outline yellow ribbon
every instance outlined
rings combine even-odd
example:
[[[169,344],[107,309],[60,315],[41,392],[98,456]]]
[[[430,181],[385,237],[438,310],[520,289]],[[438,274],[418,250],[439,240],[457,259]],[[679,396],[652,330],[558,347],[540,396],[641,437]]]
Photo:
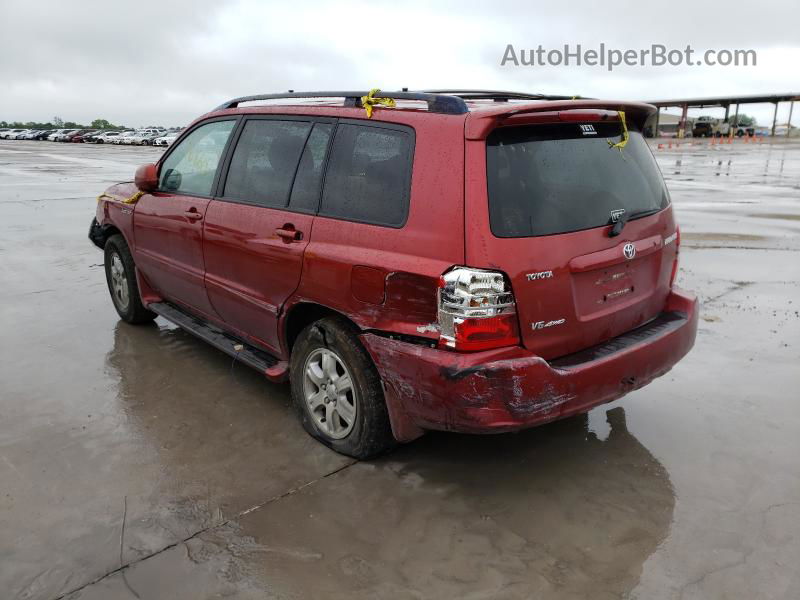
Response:
[[[124,204],[134,204],[146,193],[142,191],[138,191],[131,196],[131,197],[122,199],[122,198],[104,193],[100,194],[97,198],[98,203],[105,198],[111,200],[118,201]]]
[[[120,200],[124,204],[134,204],[146,193],[142,191],[138,191],[130,197],[126,199]]]
[[[383,105],[387,107],[395,107],[396,105],[395,100],[391,98],[380,97],[376,97],[373,95],[380,91],[377,87],[371,90],[367,96],[362,96],[361,101],[362,105],[366,112],[368,118],[371,118],[373,107],[379,105]]]
[[[628,142],[629,136],[628,128],[627,128],[625,115],[624,111],[617,111],[622,125],[623,130],[622,134],[622,138],[620,142],[614,143],[610,140],[607,140],[607,142],[611,148],[617,148],[621,152]]]

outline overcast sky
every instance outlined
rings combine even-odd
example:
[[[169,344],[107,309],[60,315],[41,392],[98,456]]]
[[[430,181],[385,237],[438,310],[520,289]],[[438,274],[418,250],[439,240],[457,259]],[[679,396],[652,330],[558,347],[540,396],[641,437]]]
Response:
[[[62,1],[0,0],[0,120],[46,121],[55,116],[84,123],[99,118],[130,125],[183,125],[231,96],[289,90],[448,87],[489,88],[641,100],[735,94],[800,92],[800,14],[796,0],[729,1],[715,6],[695,0],[664,2],[574,0],[558,2],[433,2],[361,0],[357,2],[174,0],[88,0]],[[561,48],[565,43],[596,48],[601,42],[621,50],[648,48],[655,43],[678,49],[690,44],[700,53],[707,49],[755,49],[757,53],[757,67],[619,67],[611,73],[600,67],[499,66],[507,43],[520,48]],[[760,105],[741,109],[766,125],[772,118],[772,107]],[[796,106],[793,121],[800,124],[800,106]],[[778,115],[785,123],[788,105]]]

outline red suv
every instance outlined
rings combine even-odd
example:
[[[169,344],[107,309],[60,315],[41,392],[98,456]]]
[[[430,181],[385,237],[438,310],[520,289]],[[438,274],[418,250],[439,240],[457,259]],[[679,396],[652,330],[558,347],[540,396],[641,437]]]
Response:
[[[340,453],[366,458],[431,429],[481,433],[511,431],[573,415],[618,398],[667,372],[694,344],[698,314],[696,297],[674,287],[680,239],[666,187],[641,131],[652,105],[511,93],[462,90],[394,93],[332,92],[254,96],[232,100],[193,122],[157,162],[139,167],[134,183],[114,185],[100,196],[89,238],[104,251],[108,288],[121,319],[140,324],[160,315],[277,381],[290,379],[293,398],[307,432]]]

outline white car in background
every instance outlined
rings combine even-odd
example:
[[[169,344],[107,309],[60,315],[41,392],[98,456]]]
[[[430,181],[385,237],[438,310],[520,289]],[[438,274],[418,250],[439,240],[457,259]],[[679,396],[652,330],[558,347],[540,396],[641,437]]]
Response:
[[[164,133],[162,130],[152,129],[145,129],[143,130],[138,130],[132,138],[131,136],[130,143],[134,145],[149,145],[154,138]]]
[[[101,144],[106,143],[114,143],[114,140],[121,135],[119,131],[110,131],[101,134],[95,137],[95,143]]]
[[[174,132],[169,132],[162,136],[157,138],[153,142],[153,146],[168,146],[172,144],[177,138],[180,135],[181,131],[172,131]]]
[[[68,130],[62,129],[57,129],[52,132],[52,133],[48,135],[46,139],[49,141],[56,141],[58,136],[59,136]]]
[[[63,129],[58,133],[53,136],[48,137],[49,140],[54,141],[60,142],[65,140],[67,136],[72,133],[77,131],[77,129]]]
[[[112,140],[112,143],[117,144],[124,144],[126,145],[131,144],[131,138],[137,133],[133,130],[129,130],[123,132],[117,137]]]
[[[0,138],[5,139],[15,139],[17,135],[26,130],[23,129],[10,129],[6,131],[0,132]]]

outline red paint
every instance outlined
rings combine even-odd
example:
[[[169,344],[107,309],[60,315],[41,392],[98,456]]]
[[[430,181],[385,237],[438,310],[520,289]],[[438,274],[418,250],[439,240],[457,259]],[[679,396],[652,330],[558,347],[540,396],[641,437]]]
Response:
[[[611,356],[568,369],[553,368],[542,357],[519,346],[476,353],[462,354],[412,345],[370,334],[363,335],[362,339],[376,364],[386,387],[395,436],[402,441],[414,440],[424,428],[474,433],[491,433],[518,430],[590,410],[595,406],[612,401],[664,374],[690,350],[695,340],[698,316],[697,301],[694,296],[675,290],[670,294],[665,310],[684,312],[688,317],[685,325],[653,341],[631,346]]]
[[[196,198],[155,191],[159,165],[142,167],[136,182],[146,193],[134,206],[106,199],[98,203],[98,224],[119,229],[134,253],[144,303],[169,300],[273,353],[281,361],[267,375],[277,380],[285,376],[290,354],[287,323],[310,303],[342,314],[362,330],[362,338],[386,386],[386,399],[396,437],[406,442],[429,428],[479,432],[519,429],[586,410],[616,398],[666,372],[693,346],[697,323],[696,299],[672,288],[678,243],[665,246],[660,242],[676,230],[671,207],[655,215],[629,222],[619,237],[609,238],[607,227],[537,238],[495,238],[489,229],[485,138],[494,128],[525,123],[618,119],[616,111],[625,110],[630,124],[640,126],[653,107],[634,103],[577,100],[474,105],[467,115],[441,115],[414,108],[377,109],[371,119],[413,126],[415,141],[408,219],[402,228],[391,228],[208,198]],[[518,314],[494,324],[495,331],[483,331],[487,323],[465,324],[475,344],[465,353],[437,347],[437,287],[441,275],[455,265],[503,271],[511,282]],[[581,350],[629,331],[665,311],[682,311],[688,317],[684,325],[665,335],[567,370],[555,368],[547,361]],[[365,119],[364,109],[321,105],[261,106],[223,110],[197,120],[226,115],[279,114]],[[491,338],[502,323],[504,347],[485,350],[480,340]],[[637,248],[637,262],[621,260],[621,247],[630,241]],[[125,183],[107,191],[123,199],[134,194],[136,187]],[[563,325],[537,330],[532,323],[562,318]],[[552,277],[528,281],[526,274],[552,270]]]
[[[353,296],[360,301],[371,304],[380,305],[384,303],[385,295],[385,285],[386,273],[381,269],[360,265],[356,265],[352,267],[350,283]]]
[[[139,167],[136,171],[134,181],[135,184],[138,189],[145,192],[151,192],[158,189],[158,172],[155,164],[146,164]]]
[[[237,203],[214,201],[209,206],[206,217],[204,246],[205,264],[205,283],[210,302],[223,323],[239,335],[262,346],[279,356],[283,353],[277,331],[280,309],[297,289],[301,279],[303,257],[311,236],[313,216]],[[279,231],[294,231],[288,237],[281,236]]]

